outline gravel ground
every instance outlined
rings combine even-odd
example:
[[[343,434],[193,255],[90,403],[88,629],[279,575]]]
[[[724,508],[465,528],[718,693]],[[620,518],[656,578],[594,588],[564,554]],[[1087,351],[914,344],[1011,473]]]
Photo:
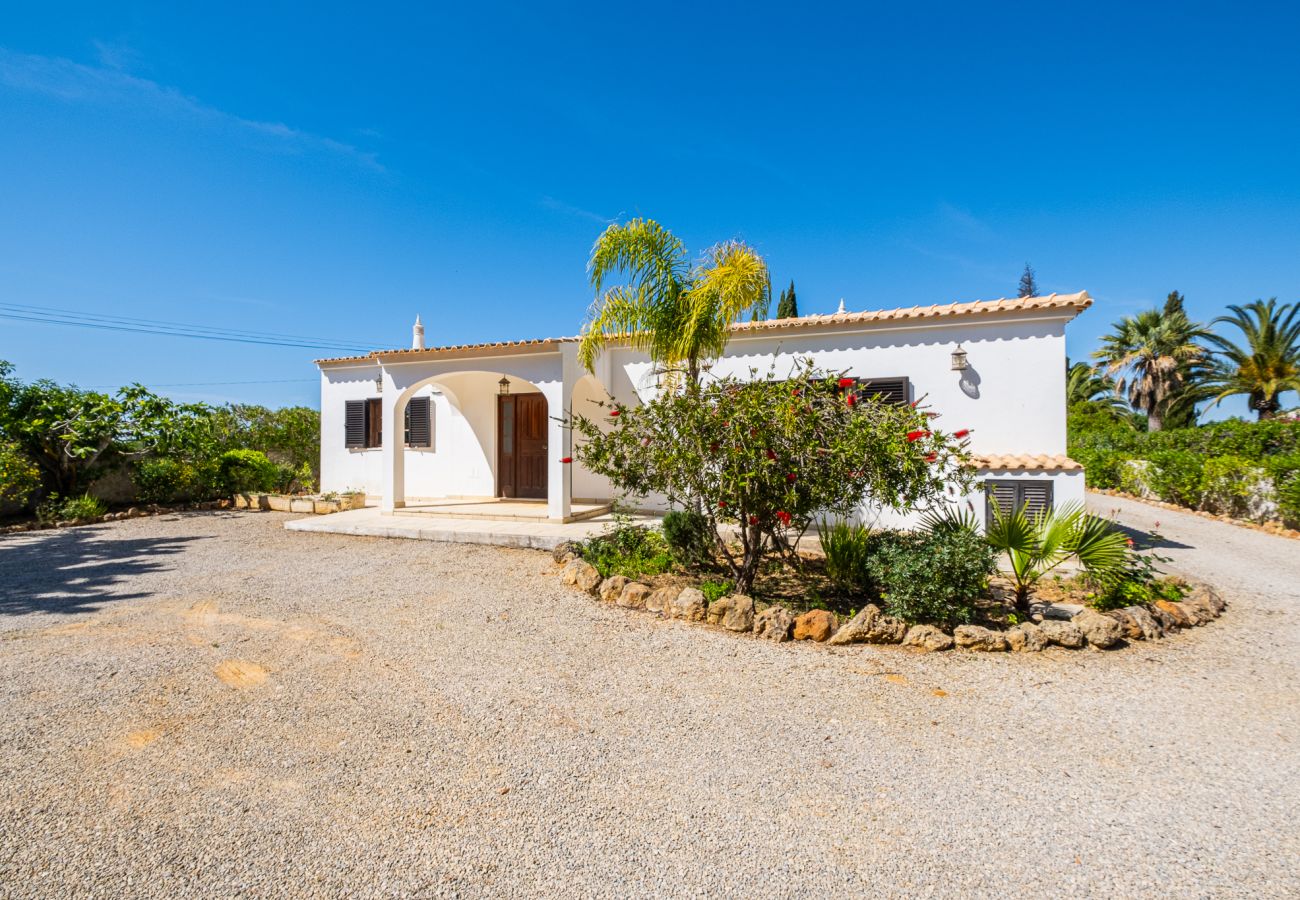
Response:
[[[283,531],[283,514],[199,513],[0,538],[0,894],[7,896],[389,895],[532,896],[1294,896],[1300,894],[1298,604],[1300,543],[1101,497],[1143,527],[1159,517],[1172,554],[1188,572],[1215,577],[1232,604],[1222,620],[1166,641],[1107,653],[1055,651],[1031,657],[765,643],[604,606],[561,586],[545,553]]]

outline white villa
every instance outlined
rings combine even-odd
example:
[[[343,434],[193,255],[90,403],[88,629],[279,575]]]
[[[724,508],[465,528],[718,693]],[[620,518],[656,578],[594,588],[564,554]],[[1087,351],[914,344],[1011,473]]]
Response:
[[[418,318],[410,349],[378,350],[364,356],[317,360],[321,375],[321,490],[361,490],[378,499],[383,512],[507,498],[536,505],[536,516],[560,523],[604,510],[614,493],[606,480],[565,459],[574,456],[571,432],[560,423],[562,413],[596,414],[590,402],[610,396],[622,404],[634,404],[658,391],[658,376],[645,353],[613,343],[604,348],[592,373],[579,365],[575,336],[427,348]],[[1050,506],[1084,499],[1083,470],[1066,455],[1065,326],[1093,302],[1086,292],[1072,294],[806,316],[736,324],[724,356],[713,362],[712,372],[747,377],[751,369],[781,371],[808,357],[821,369],[856,377],[898,403],[924,399],[948,431],[971,428],[971,450],[979,457],[981,490],[969,499],[983,512],[989,502]]]

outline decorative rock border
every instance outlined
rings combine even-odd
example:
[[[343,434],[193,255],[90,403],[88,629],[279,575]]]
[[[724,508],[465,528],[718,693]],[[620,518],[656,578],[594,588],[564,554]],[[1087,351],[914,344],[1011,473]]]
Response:
[[[141,507],[131,507],[125,510],[110,512],[100,516],[52,522],[26,521],[0,527],[0,533],[15,533],[71,527],[167,514],[182,511],[228,509],[233,505],[229,499],[173,506],[164,506],[153,504]]]
[[[1036,603],[1031,612],[1031,619],[1001,631],[975,625],[958,625],[951,635],[932,625],[910,625],[883,612],[877,605],[869,604],[846,622],[827,610],[811,610],[797,616],[777,604],[756,612],[753,598],[742,594],[724,596],[708,605],[702,592],[695,588],[654,588],[619,575],[603,579],[595,567],[578,556],[575,545],[568,543],[555,548],[554,559],[561,565],[560,580],[604,601],[629,609],[641,609],[668,618],[718,625],[727,630],[773,641],[806,640],[836,646],[858,643],[901,645],[917,652],[935,652],[957,648],[982,652],[1041,652],[1049,647],[1110,649],[1128,642],[1157,640],[1182,629],[1206,624],[1221,615],[1227,605],[1209,585],[1198,584],[1179,603],[1161,600],[1150,606],[1135,606],[1104,612],[1072,604]]]
[[[1262,523],[1209,512],[1204,510],[1198,510],[1150,497],[1146,497],[1114,489],[1088,488],[1089,492],[1101,495],[1117,497],[1172,511],[1189,514],[1266,533],[1294,539],[1300,539],[1300,530],[1287,528],[1281,521],[1273,521]]]
[[[265,510],[322,515],[364,508],[367,500],[366,493],[354,493],[344,494],[332,499],[326,499],[320,496],[310,496],[278,494],[260,494],[238,493],[234,495],[234,506],[238,509]]]

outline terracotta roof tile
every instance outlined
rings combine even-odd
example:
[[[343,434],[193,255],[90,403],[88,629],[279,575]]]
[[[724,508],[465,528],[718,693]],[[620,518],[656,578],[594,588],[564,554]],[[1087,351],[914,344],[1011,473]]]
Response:
[[[987,315],[1007,312],[1050,309],[1072,310],[1076,315],[1089,307],[1093,301],[1085,290],[1074,294],[1052,294],[1047,296],[965,302],[955,302],[951,304],[839,313],[737,323],[732,331],[781,330],[843,324],[850,324],[919,319],[928,319]]]
[[[1076,315],[1089,307],[1093,301],[1085,290],[1074,294],[1052,294],[1047,296],[979,301],[879,310],[871,310],[735,323],[730,330],[734,333],[774,330],[791,330],[804,328],[924,319],[938,319],[990,315],[1009,312],[1043,310],[1071,310]],[[534,347],[577,341],[578,337],[553,337],[527,340],[475,343],[428,348],[423,350],[400,349],[378,350],[359,356],[318,359],[317,364],[363,361],[380,357],[431,356],[453,353]]]
[[[1062,470],[1071,471],[1084,469],[1083,465],[1065,455],[994,454],[989,455],[976,456],[973,461],[980,470]]]

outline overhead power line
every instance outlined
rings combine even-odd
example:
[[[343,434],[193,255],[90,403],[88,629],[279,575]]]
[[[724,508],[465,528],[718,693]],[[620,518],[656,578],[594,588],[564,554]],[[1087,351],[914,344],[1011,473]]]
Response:
[[[377,342],[366,345],[360,343],[291,335],[283,335],[165,321],[79,312],[70,310],[0,302],[0,318],[103,330],[262,345],[349,352],[368,352],[381,344]]]
[[[318,383],[320,379],[314,378],[288,379],[264,380],[195,382],[181,383],[151,383],[147,386],[151,388],[174,387],[210,386],[249,385],[280,384],[287,383]],[[86,385],[89,389],[108,389],[117,388],[121,386],[117,384]]]

